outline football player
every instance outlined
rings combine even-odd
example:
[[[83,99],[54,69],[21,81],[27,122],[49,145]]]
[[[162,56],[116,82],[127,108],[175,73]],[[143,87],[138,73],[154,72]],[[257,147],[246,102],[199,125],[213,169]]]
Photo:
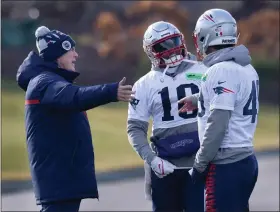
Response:
[[[200,80],[206,69],[205,65],[196,63],[196,58],[187,51],[183,35],[172,23],[161,21],[150,25],[144,34],[143,45],[144,50],[152,64],[151,70],[134,84],[133,89],[136,92],[134,100],[129,104],[128,114],[127,131],[130,143],[135,150],[145,162],[146,188],[146,197],[152,199],[154,211],[204,211],[204,184],[193,184],[189,172],[193,165],[195,155],[200,145],[198,136],[197,121],[197,109],[192,111],[179,114],[179,110],[184,104],[178,104],[178,100],[182,98],[199,92]],[[152,135],[150,139],[152,145],[148,145],[147,134],[150,117],[152,117]]]
[[[203,59],[203,63],[209,68],[203,77],[198,100],[198,121],[199,135],[201,146],[197,153],[192,173],[192,178],[194,182],[206,181],[206,211],[225,211],[230,212],[249,211],[249,199],[258,177],[258,164],[254,153],[253,144],[253,139],[257,124],[257,118],[259,110],[259,103],[258,99],[259,91],[259,78],[257,72],[251,64],[251,60],[248,49],[243,45],[236,45],[238,38],[236,21],[229,12],[221,9],[212,9],[203,13],[197,21],[193,36],[198,55]],[[178,101],[185,104],[180,111],[185,113],[189,109],[195,108],[197,94]]]

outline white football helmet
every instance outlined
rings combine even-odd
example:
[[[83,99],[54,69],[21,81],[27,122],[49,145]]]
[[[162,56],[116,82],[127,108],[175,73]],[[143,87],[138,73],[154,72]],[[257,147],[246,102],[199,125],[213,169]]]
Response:
[[[225,10],[221,9],[210,9],[203,13],[199,18],[196,24],[195,31],[194,29],[193,36],[194,42],[197,52],[199,58],[201,59],[206,56],[206,51],[209,46],[222,45],[237,44],[238,40],[236,20],[232,16],[230,13]]]
[[[173,24],[164,21],[160,21],[154,23],[149,26],[144,34],[143,43],[144,52],[145,52],[151,61],[154,67],[165,68],[166,66],[173,67],[179,65],[185,57],[187,53],[185,42],[183,35]]]

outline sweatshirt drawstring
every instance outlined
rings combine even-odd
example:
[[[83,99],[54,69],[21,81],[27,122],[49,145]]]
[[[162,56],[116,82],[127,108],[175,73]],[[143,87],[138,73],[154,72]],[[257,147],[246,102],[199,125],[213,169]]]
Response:
[[[196,64],[200,62],[193,60],[184,59],[181,61],[184,61],[190,63]]]
[[[160,81],[163,82],[164,82],[164,77],[166,72],[169,68],[169,65],[167,65],[163,72],[161,78],[160,76]]]

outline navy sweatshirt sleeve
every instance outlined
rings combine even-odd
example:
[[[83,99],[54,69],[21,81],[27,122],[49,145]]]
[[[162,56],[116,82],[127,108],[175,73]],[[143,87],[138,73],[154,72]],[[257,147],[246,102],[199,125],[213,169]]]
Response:
[[[118,83],[105,84],[101,85],[89,86],[78,86],[68,82],[59,77],[56,77],[44,75],[38,79],[36,87],[40,89],[41,98],[40,99],[40,104],[48,106],[54,108],[59,109],[79,111],[85,111],[101,105],[103,105],[112,102],[118,101],[117,98]]]

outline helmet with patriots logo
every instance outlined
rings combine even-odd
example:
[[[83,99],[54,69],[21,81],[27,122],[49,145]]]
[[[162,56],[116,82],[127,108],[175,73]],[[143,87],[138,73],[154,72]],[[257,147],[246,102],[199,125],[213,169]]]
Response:
[[[148,57],[151,61],[153,66],[163,68],[167,66],[172,67],[179,65],[185,57],[187,53],[187,49],[185,43],[184,37],[177,27],[170,23],[162,21],[153,23],[149,26],[144,34],[143,43],[143,48]]]
[[[198,57],[201,58],[205,57],[206,55],[207,48],[210,46],[222,45],[237,44],[238,40],[237,25],[236,21],[228,11],[221,9],[210,9],[203,13],[199,18],[196,24],[193,34],[194,43],[197,51]]]

